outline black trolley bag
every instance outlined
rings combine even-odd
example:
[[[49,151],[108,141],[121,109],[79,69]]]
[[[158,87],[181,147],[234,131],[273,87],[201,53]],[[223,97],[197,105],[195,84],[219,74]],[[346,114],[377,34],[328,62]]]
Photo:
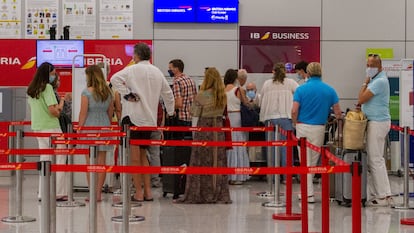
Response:
[[[191,147],[181,146],[161,146],[161,166],[188,166],[189,164],[191,153]],[[163,197],[166,197],[168,193],[173,194],[173,199],[178,199],[179,195],[184,194],[186,183],[186,174],[173,175],[175,174],[162,174],[162,187]],[[164,131],[164,140],[192,140],[192,137],[188,136],[183,136],[178,132],[174,132]],[[177,119],[172,118],[170,119],[166,119],[165,124],[167,126],[177,126]]]
[[[344,148],[336,150],[338,154],[336,154],[337,157],[349,164],[356,161],[360,163],[362,167],[361,182],[361,196],[362,204],[364,207],[367,200],[367,172],[368,168],[367,163],[367,154],[365,149],[349,149],[345,144],[341,143]],[[352,173],[335,173],[335,199],[338,204],[343,206],[350,207],[352,202]],[[338,128],[339,139],[343,141],[343,135],[344,127],[343,122],[341,119],[338,123]]]

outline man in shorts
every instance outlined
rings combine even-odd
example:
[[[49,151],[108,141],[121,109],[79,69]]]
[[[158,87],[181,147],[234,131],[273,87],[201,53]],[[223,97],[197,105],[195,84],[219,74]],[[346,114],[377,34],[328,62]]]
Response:
[[[168,116],[174,115],[174,98],[173,93],[169,85],[162,72],[156,67],[150,63],[151,55],[151,50],[147,44],[143,43],[139,43],[134,46],[134,54],[133,59],[136,64],[127,67],[113,75],[111,79],[112,86],[120,93],[122,100],[122,125],[127,124],[130,126],[157,126],[157,110],[160,96],[163,99]],[[135,196],[132,197],[132,201],[153,201],[151,189],[150,174],[132,174],[134,185],[136,190]],[[149,146],[143,146],[131,145],[130,149],[131,163],[132,166],[149,166],[146,150]],[[151,135],[151,131],[131,131],[130,139],[150,139]],[[142,182],[144,185],[144,190],[142,190]]]

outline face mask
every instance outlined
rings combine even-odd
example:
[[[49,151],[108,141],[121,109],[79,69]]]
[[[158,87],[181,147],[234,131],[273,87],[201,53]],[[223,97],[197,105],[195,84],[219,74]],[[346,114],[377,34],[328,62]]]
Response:
[[[299,74],[297,74],[297,78],[298,80],[302,80],[304,78]]]
[[[174,77],[174,74],[172,70],[168,70],[168,72],[170,76],[170,77]]]
[[[50,75],[49,78],[49,83],[55,82],[53,81],[56,79],[56,75]]]
[[[248,98],[252,100],[253,99],[254,99],[256,95],[255,91],[251,90],[249,90],[249,92],[248,90],[246,94]]]
[[[371,78],[373,78],[378,72],[378,68],[374,67],[370,67],[366,68],[366,75]]]

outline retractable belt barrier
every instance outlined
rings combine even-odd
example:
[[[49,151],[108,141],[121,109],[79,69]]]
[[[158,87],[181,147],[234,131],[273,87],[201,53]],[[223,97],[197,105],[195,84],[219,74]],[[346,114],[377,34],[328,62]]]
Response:
[[[324,166],[307,167],[305,163],[298,167],[241,167],[237,168],[225,167],[194,167],[172,166],[149,167],[147,166],[124,166],[88,165],[65,165],[55,164],[51,165],[51,171],[56,172],[108,172],[129,174],[129,173],[152,174],[204,174],[208,175],[217,174],[246,174],[255,175],[278,174],[302,174],[303,178],[308,174],[320,173],[324,174],[352,172],[351,166],[333,155],[329,150],[318,147],[307,142],[305,138],[298,139],[293,136],[289,140],[236,142],[224,141],[159,140],[128,140],[125,146],[132,145],[185,146],[213,146],[217,147],[236,146],[260,146],[264,147],[283,146],[290,147],[297,146],[299,141],[304,141],[306,146],[301,147],[302,161],[306,161],[306,147],[322,153],[323,157],[334,162],[336,166],[328,165],[325,161]],[[73,133],[65,134],[26,132],[24,136],[43,137],[53,137],[50,142],[55,145],[117,145],[121,144],[121,140],[79,140],[79,138],[91,138],[114,137],[125,138],[125,133],[113,132],[91,133]],[[198,127],[129,127],[130,130],[154,131],[157,130],[165,131],[220,132],[236,131],[247,132],[265,132],[274,130],[274,127],[243,127],[237,128],[215,127],[204,128]],[[7,155],[16,154],[20,155],[49,154],[66,154],[70,155],[79,154],[89,154],[89,149],[45,149],[41,150],[27,149],[8,149],[6,150],[0,150],[0,154]],[[13,164],[0,164],[0,170],[37,169],[37,163],[15,163]],[[98,130],[111,131],[120,130],[120,126],[100,127],[75,127],[78,131],[89,130]],[[308,232],[307,227],[307,207],[307,201],[305,206],[302,205],[302,232]],[[361,213],[355,212],[355,218],[359,217],[359,221],[355,220],[356,224],[360,224]],[[361,226],[353,226],[353,232],[361,232]],[[11,131],[1,136],[10,137],[15,136]],[[301,194],[306,195],[306,187],[302,186]],[[55,139],[56,137],[61,138],[69,138],[69,140]],[[354,194],[358,193],[357,188]],[[306,202],[306,197],[302,199]]]

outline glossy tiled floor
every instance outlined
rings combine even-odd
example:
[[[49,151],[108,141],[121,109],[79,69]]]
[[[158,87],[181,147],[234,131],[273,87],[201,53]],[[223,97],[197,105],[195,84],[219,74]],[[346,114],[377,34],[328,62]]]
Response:
[[[257,197],[255,193],[268,190],[267,183],[256,178],[240,186],[231,186],[231,194],[234,204],[224,205],[195,205],[173,204],[170,196],[162,197],[161,188],[154,189],[155,202],[145,202],[142,207],[133,208],[132,214],[145,216],[146,220],[138,223],[130,223],[130,233],[228,233],[250,233],[301,232],[300,221],[276,221],[272,219],[272,214],[276,211],[283,212],[284,208],[275,209],[262,207],[261,203],[269,200]],[[400,218],[409,217],[414,217],[414,210],[408,210],[402,211],[389,208],[379,208],[367,207],[362,210],[363,220],[363,227],[362,232],[378,233],[397,232],[414,232],[414,226],[403,226],[399,224]],[[39,233],[40,205],[36,196],[38,178],[34,175],[27,175],[24,180],[23,197],[23,215],[35,217],[37,221],[30,223],[10,224],[0,223],[0,233]],[[57,207],[57,233],[88,233],[89,203],[85,207],[67,208]],[[115,223],[111,221],[111,217],[121,214],[122,209],[111,207],[112,202],[120,197],[105,193],[104,201],[98,204],[98,233],[116,233],[121,232],[121,223]],[[331,202],[330,231],[337,233],[351,232],[351,208],[339,207],[335,202]],[[13,216],[15,213],[13,200],[15,196],[14,185],[11,179],[7,177],[0,177],[0,217]],[[309,232],[321,232],[321,214],[320,195],[316,195],[317,203],[310,206],[309,211]],[[390,177],[394,193],[402,192],[402,178]],[[83,201],[87,193],[75,193],[75,200]],[[295,212],[299,211],[299,202],[294,198],[293,207]],[[299,185],[295,184],[293,189],[296,194],[299,189]],[[401,202],[403,198],[397,197],[395,202]]]

